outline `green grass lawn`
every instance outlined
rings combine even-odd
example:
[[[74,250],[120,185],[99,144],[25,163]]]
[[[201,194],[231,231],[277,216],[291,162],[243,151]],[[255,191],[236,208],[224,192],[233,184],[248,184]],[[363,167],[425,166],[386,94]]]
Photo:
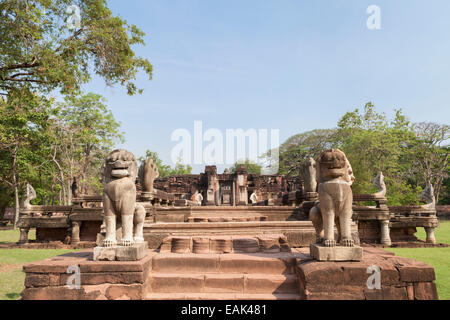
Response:
[[[20,293],[24,288],[25,275],[22,271],[22,266],[27,263],[41,260],[62,254],[70,252],[75,250],[57,249],[0,249],[0,300],[14,300],[20,297]],[[19,237],[19,230],[0,230],[0,244],[13,243],[18,241]],[[29,237],[31,239],[35,239],[35,233],[30,230]]]
[[[18,229],[14,230],[15,229],[11,229],[7,230],[0,230],[0,244],[14,243],[19,241],[19,235],[20,233]],[[30,230],[28,236],[29,240],[35,240],[36,238],[36,233],[34,229]]]
[[[450,300],[450,247],[444,248],[392,248],[384,249],[395,253],[396,255],[421,261],[428,264],[433,267],[434,267],[436,275],[436,285],[438,290],[439,298],[442,300]],[[450,221],[441,221],[440,227],[435,230],[435,234],[437,242],[450,244]],[[418,228],[418,232],[416,234],[418,238],[425,240],[425,232],[423,228]]]

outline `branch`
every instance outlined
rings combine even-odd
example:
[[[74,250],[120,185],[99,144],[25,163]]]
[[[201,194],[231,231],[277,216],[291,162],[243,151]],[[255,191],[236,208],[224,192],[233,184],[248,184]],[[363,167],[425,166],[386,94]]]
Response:
[[[18,69],[34,68],[35,67],[40,66],[40,63],[36,62],[37,59],[36,58],[32,61],[34,62],[29,62],[18,64],[2,67],[0,68],[0,72],[2,71],[6,71]]]

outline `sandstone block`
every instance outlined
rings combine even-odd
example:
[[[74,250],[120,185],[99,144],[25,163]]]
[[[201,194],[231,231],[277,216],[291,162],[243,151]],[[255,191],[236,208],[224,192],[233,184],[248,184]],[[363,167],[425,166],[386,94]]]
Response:
[[[205,253],[209,253],[210,251],[210,240],[209,238],[193,237],[192,240],[192,252],[198,254]]]
[[[244,274],[212,274],[208,275],[208,273],[205,277],[205,281],[204,292],[208,293],[244,293]]]
[[[224,236],[225,237],[211,237],[210,240],[210,252],[213,253],[231,253],[233,249],[233,246],[232,239],[233,238]]]
[[[414,296],[416,300],[438,300],[438,295],[436,285],[434,282],[418,282],[414,283]]]
[[[258,240],[256,238],[246,237],[233,237],[233,246],[234,252],[238,252],[253,253],[260,251],[259,250]]]
[[[276,256],[272,258],[264,257],[257,255],[232,254],[220,255],[219,273],[248,273],[281,274],[294,273],[295,258],[290,257]]]
[[[191,237],[172,237],[172,245],[171,252],[174,253],[190,253],[191,251]]]
[[[202,292],[204,283],[204,275],[197,275],[175,274],[153,274],[150,278],[150,288],[152,292],[157,293],[175,293],[198,292]]]
[[[152,260],[152,270],[156,272],[165,273],[208,273],[217,272],[219,265],[219,255],[213,254],[204,255],[200,254],[196,255],[188,254],[159,254],[154,256]]]
[[[161,245],[160,250],[161,253],[170,252],[171,252],[172,244],[172,237],[167,237],[165,238],[164,238]]]
[[[261,274],[247,274],[245,276],[244,293],[279,293],[283,294],[288,293],[298,293],[297,277],[295,274],[283,275]]]
[[[112,300],[140,300],[144,299],[144,295],[143,286],[141,285],[112,285],[107,288],[107,289],[105,294],[107,299]]]
[[[315,244],[310,244],[310,254],[315,260],[322,261],[361,261],[363,258],[363,251],[361,247],[353,246],[355,247],[342,247],[344,246],[326,247],[321,245]]]
[[[49,286],[49,276],[46,274],[31,274],[33,273],[27,275],[25,279],[25,286],[26,288],[35,287],[40,287]]]
[[[94,248],[94,261],[137,261],[143,259],[147,254],[148,247],[146,242],[142,243],[136,243],[131,246],[125,247],[127,246],[102,247],[99,246]]]
[[[258,237],[259,249],[260,251],[266,253],[275,253],[280,252],[280,245],[279,241],[280,237],[278,236],[260,236]]]

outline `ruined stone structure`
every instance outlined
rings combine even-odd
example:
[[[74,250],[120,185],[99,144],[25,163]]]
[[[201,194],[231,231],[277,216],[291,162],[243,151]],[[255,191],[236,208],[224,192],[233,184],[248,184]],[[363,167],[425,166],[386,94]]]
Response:
[[[238,167],[235,172],[231,174],[227,171],[218,175],[216,166],[205,166],[205,173],[158,178],[154,182],[155,188],[174,195],[176,199],[185,199],[194,201],[193,196],[197,191],[202,195],[203,199],[202,205],[211,206],[243,206],[253,203],[250,199],[251,194],[255,192],[257,196],[258,201],[264,201],[270,199],[279,199],[279,203],[282,204],[283,195],[291,191],[302,190],[302,181],[297,177],[289,177],[281,175],[270,175],[248,174],[244,166]]]
[[[146,213],[143,231],[145,241],[149,243],[150,248],[157,248],[165,237],[173,235],[193,235],[197,232],[208,234],[253,234],[255,230],[262,230],[266,233],[281,233],[287,236],[292,247],[307,246],[316,241],[316,232],[310,221],[320,212],[316,176],[316,160],[310,159],[300,173],[300,177],[290,177],[279,175],[257,175],[249,174],[241,167],[232,174],[226,171],[222,174],[217,174],[215,166],[207,166],[203,174],[175,176],[166,178],[157,178],[156,168],[152,161],[146,161],[141,167],[138,181],[136,183],[136,203],[142,205]],[[433,203],[423,206],[388,207],[383,174],[381,172],[373,182],[379,191],[373,194],[353,194],[353,210],[352,241],[389,246],[393,242],[401,242],[410,243],[419,241],[414,235],[417,227],[424,227],[427,231],[429,245],[433,245],[434,239],[433,231],[439,224]],[[73,201],[73,206],[36,206],[31,204],[21,208],[20,213],[19,227],[21,231],[20,243],[27,243],[29,228],[36,228],[37,242],[59,241],[79,247],[93,246],[95,241],[101,245],[106,229],[101,227],[103,220],[102,196],[79,195]],[[350,185],[354,178],[350,173]]]
[[[151,300],[158,299],[286,299],[290,300],[313,299],[396,299],[401,300],[438,299],[433,268],[421,262],[398,257],[376,248],[363,248],[357,247],[359,239],[356,224],[351,221],[352,202],[350,185],[353,181],[350,164],[340,154],[329,159],[328,154],[318,160],[319,170],[319,209],[323,231],[315,221],[315,228],[301,208],[284,203],[285,196],[277,198],[285,206],[267,205],[249,205],[249,196],[257,190],[254,182],[261,178],[250,177],[241,167],[226,178],[215,173],[215,167],[207,167],[201,179],[191,179],[190,192],[181,192],[176,197],[149,185],[156,173],[150,162],[145,162],[141,171],[141,189],[137,193],[133,181],[135,174],[134,157],[121,151],[108,155],[104,172],[105,184],[103,207],[86,208],[86,202],[102,202],[101,197],[82,197],[76,200],[77,210],[86,209],[113,218],[105,219],[105,224],[96,241],[107,245],[99,249],[80,251],[24,265],[25,288],[21,294],[23,300],[49,299],[53,300],[70,299],[74,300],[115,299]],[[143,210],[146,216],[142,231],[150,249],[126,251],[131,242],[135,242],[140,230],[123,230],[124,218],[135,215],[137,210]],[[287,186],[280,177],[275,185],[257,186],[268,195],[271,187],[288,195],[295,193],[295,197],[286,197],[294,202],[313,202],[317,195],[316,191],[300,192],[287,189],[280,191],[280,186]],[[382,267],[380,288],[368,288],[368,269],[374,265]],[[324,237],[321,247],[333,253],[314,252],[304,248],[316,241],[316,230]],[[70,287],[68,268],[79,267],[80,288]],[[66,223],[80,221],[73,218],[73,206],[60,217]],[[21,209],[24,214],[29,213],[29,223],[43,217],[33,217],[37,209],[32,207]],[[108,250],[115,241],[125,245],[114,251],[114,258],[108,258]],[[200,197],[186,199],[181,197],[204,194],[202,206],[197,205]],[[122,232],[114,224],[118,216],[122,216]],[[76,238],[80,228],[71,226],[72,239]],[[340,248],[350,249],[352,255],[340,252]],[[339,229],[333,226],[336,217]],[[186,190],[188,186],[182,185],[180,191]],[[334,239],[343,247],[335,246]],[[222,187],[231,186],[230,191]],[[44,218],[51,222],[52,217]]]

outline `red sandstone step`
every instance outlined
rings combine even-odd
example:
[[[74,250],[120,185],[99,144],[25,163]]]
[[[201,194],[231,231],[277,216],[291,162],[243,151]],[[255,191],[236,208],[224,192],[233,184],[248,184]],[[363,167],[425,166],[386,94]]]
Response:
[[[236,294],[232,293],[218,294],[211,295],[210,293],[151,293],[146,296],[146,300],[301,300],[300,295],[296,294]]]
[[[253,274],[257,273],[264,274],[294,274],[295,270],[296,258],[301,258],[305,255],[296,252],[288,253],[284,253],[265,254],[261,253],[243,254],[187,254],[165,253],[160,253],[154,256],[152,260],[152,272],[170,274],[181,274],[216,273]]]
[[[166,274],[156,273],[149,276],[149,291],[153,293],[218,293],[263,294],[297,294],[299,291],[296,274],[282,275],[254,274],[208,274],[204,275],[200,274]]]

